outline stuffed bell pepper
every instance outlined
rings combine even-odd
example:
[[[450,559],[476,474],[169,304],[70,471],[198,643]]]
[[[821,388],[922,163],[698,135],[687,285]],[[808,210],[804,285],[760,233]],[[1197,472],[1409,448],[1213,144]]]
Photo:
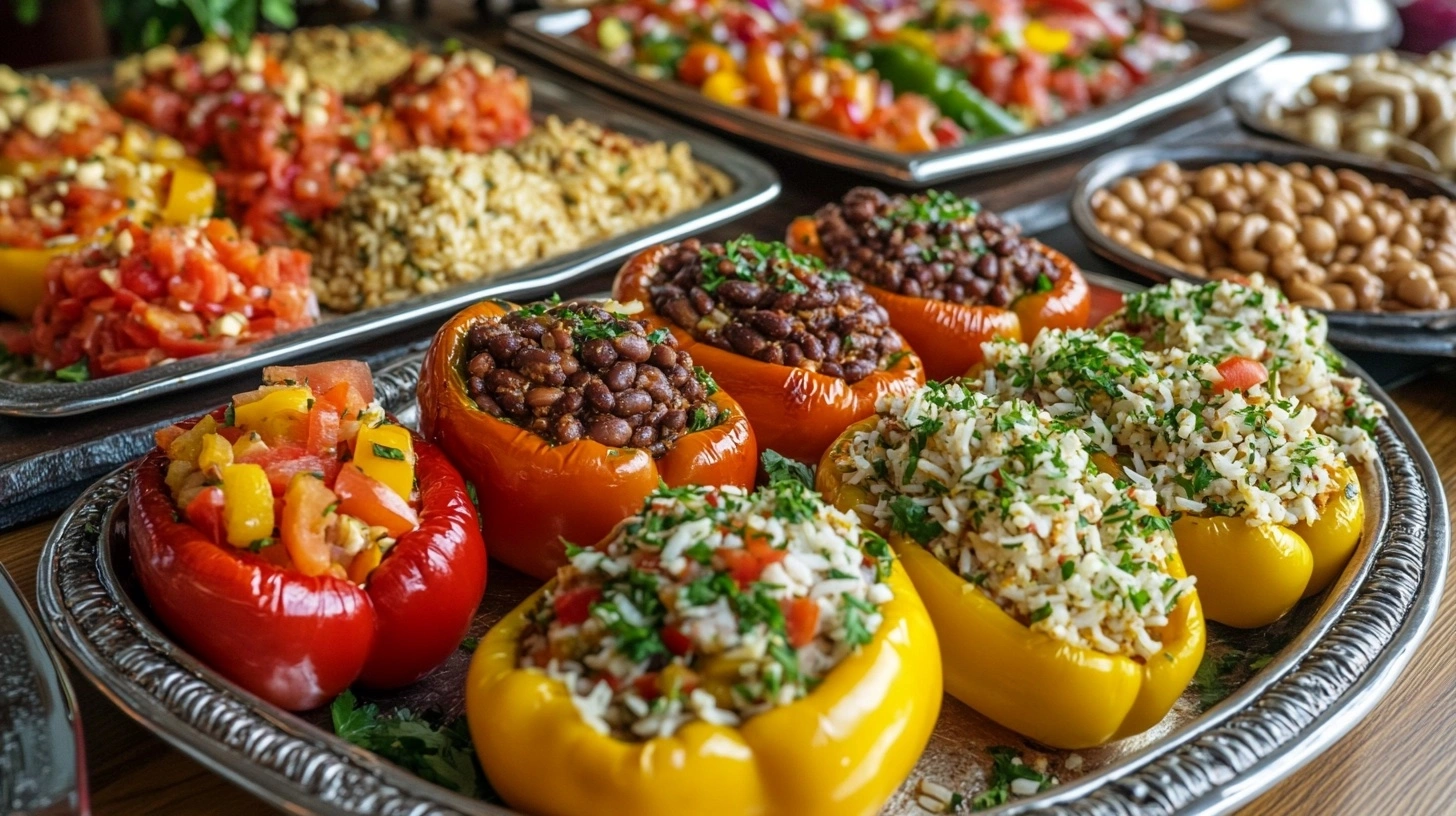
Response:
[[[157,432],[158,447],[140,461],[129,493],[130,550],[143,590],[157,616],[188,650],[242,688],[290,711],[321,705],[355,682],[382,689],[402,686],[426,674],[458,648],[485,589],[486,559],[477,516],[463,480],[437,448],[391,420],[375,402],[367,365],[349,362],[264,370],[265,386],[235,398],[224,410]]]
[[[1091,292],[1079,269],[1068,258],[1033,239],[1022,237],[1017,229],[972,201],[944,192],[890,196],[876,188],[853,188],[841,202],[825,205],[813,216],[796,219],[789,231],[789,243],[798,251],[813,254],[856,277],[889,314],[890,322],[921,355],[929,378],[942,379],[961,375],[981,359],[981,343],[994,338],[1031,339],[1043,328],[1079,328],[1087,324]]]
[[[0,176],[0,310],[28,320],[45,293],[45,268],[52,258],[110,240],[122,218],[139,223],[185,224],[213,214],[215,191],[212,177],[191,162],[168,165],[109,156],[84,159],[62,159],[47,169],[22,176]]]
[[[870,816],[878,811],[915,765],[933,729],[942,700],[939,650],[926,610],[883,538],[861,527],[856,516],[829,507],[806,485],[788,479],[751,493],[733,487],[660,488],[632,518],[592,547],[575,549],[557,577],[494,626],[475,653],[467,680],[465,708],[478,755],[492,785],[511,806],[539,816],[651,816],[686,813],[708,816]]]
[[[512,311],[497,302],[482,302],[459,313],[438,332],[426,358],[419,385],[422,431],[447,451],[476,489],[486,524],[484,536],[494,558],[544,581],[566,562],[565,544],[595,542],[637,509],[658,484],[751,486],[756,473],[757,443],[745,414],[666,330],[655,330],[625,312],[637,305],[539,303]]]
[[[703,244],[696,240],[651,248],[632,259],[619,272],[613,290],[618,300],[644,302],[653,321],[670,329],[679,342],[743,407],[763,447],[804,462],[815,462],[845,426],[873,412],[876,401],[886,394],[906,393],[925,381],[923,365],[874,298],[844,272],[827,268],[815,258],[794,253],[781,243],[761,242],[745,236],[723,244]]]
[[[1119,332],[1046,331],[1028,347],[1006,343],[989,344],[980,380],[987,390],[1004,396],[1030,399],[1091,436],[1103,467],[1156,494],[1159,508],[1170,519],[1183,562],[1196,578],[1205,611],[1210,620],[1243,628],[1265,626],[1287,613],[1301,598],[1325,589],[1342,570],[1362,534],[1364,513],[1359,478],[1335,442],[1312,428],[1316,412],[1293,397],[1282,399],[1270,392],[1269,372],[1256,360],[1235,355],[1218,361],[1177,348],[1150,350],[1137,338]]]
[[[1184,575],[1168,520],[1157,512],[1154,491],[1100,471],[1087,452],[1091,439],[1025,400],[995,398],[964,383],[932,383],[911,395],[883,400],[878,414],[850,427],[825,456],[818,473],[818,488],[838,507],[857,510],[889,539],[925,604],[939,634],[947,692],[999,723],[1051,747],[1081,749],[1140,733],[1162,720],[1195,674],[1205,646],[1205,626],[1193,580]]]

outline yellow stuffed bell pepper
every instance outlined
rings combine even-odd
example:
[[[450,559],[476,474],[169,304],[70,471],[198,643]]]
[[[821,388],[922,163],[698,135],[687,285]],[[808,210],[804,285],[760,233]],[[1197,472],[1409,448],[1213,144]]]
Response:
[[[1172,522],[1178,549],[1190,573],[1196,576],[1208,619],[1239,628],[1253,628],[1270,624],[1288,612],[1298,601],[1324,590],[1338,577],[1354,551],[1364,527],[1364,505],[1359,478],[1353,468],[1342,462],[1316,521],[1293,525],[1249,525],[1243,518],[1184,515]]]
[[[1163,642],[1163,650],[1146,661],[1074,646],[1027,627],[913,541],[894,534],[887,537],[924,603],[939,635],[947,692],[1002,725],[1045,744],[1062,749],[1084,749],[1140,733],[1161,721],[1188,685],[1201,661],[1207,639],[1198,591],[1182,594],[1162,631],[1154,634]],[[844,483],[838,465],[853,434],[875,428],[876,416],[850,426],[825,456],[818,469],[817,487],[827,501],[847,512],[874,503],[864,488]],[[1165,567],[1175,579],[1186,575],[1176,553]]]
[[[940,654],[929,618],[905,572],[897,562],[886,580],[895,597],[879,608],[885,618],[869,643],[843,659],[803,698],[754,716],[735,728],[692,720],[670,736],[630,742],[596,731],[581,717],[565,685],[538,670],[520,668],[520,641],[542,596],[557,583],[553,580],[510,613],[485,636],[473,657],[466,684],[466,712],[476,751],[493,787],[511,806],[539,816],[647,816],[690,813],[699,816],[793,816],[875,814],[914,767],[932,732],[942,700]]]

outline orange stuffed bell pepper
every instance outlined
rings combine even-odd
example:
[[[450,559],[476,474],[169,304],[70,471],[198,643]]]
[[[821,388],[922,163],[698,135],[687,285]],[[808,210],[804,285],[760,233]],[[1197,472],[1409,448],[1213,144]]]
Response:
[[[982,359],[981,344],[996,337],[1028,341],[1044,328],[1078,328],[1086,326],[1091,306],[1091,292],[1081,272],[1070,259],[1035,240],[1022,237],[1018,230],[970,200],[945,192],[890,196],[875,188],[855,188],[841,202],[824,205],[815,216],[796,219],[790,227],[788,241],[795,250],[817,256],[857,278],[889,314],[891,323],[924,359],[927,376],[935,380],[959,376]]]
[[[706,816],[873,816],[912,770],[929,739],[942,701],[940,658],[933,629],[914,588],[882,539],[796,481],[777,480],[753,494],[734,488],[662,488],[631,518],[598,545],[574,551],[569,567],[490,630],[475,653],[466,682],[466,714],[478,755],[494,789],[513,807],[538,816],[665,816],[688,813]],[[561,769],[544,784],[541,768]]]
[[[947,692],[994,720],[1042,743],[1065,749],[1088,748],[1145,731],[1165,717],[1197,670],[1206,642],[1199,597],[1180,564],[1168,521],[1157,513],[1154,494],[1100,472],[1085,453],[1086,438],[1023,400],[1001,400],[957,384],[930,383],[924,390],[847,429],[820,464],[816,483],[828,502],[860,513],[887,536],[930,613],[939,634]]]
[[[212,214],[216,190],[211,176],[193,164],[166,166],[106,157],[79,162],[68,160],[29,178],[0,177],[0,310],[28,320],[45,294],[45,270],[51,259],[109,239],[117,222],[125,217],[141,223],[157,220],[171,224],[185,224]]]
[[[483,532],[493,557],[544,581],[566,562],[565,544],[597,541],[634,510],[659,483],[750,486],[756,476],[757,447],[754,433],[739,405],[696,366],[692,355],[678,348],[667,330],[651,331],[643,321],[593,305],[539,303],[516,310],[495,302],[482,302],[460,312],[437,333],[421,372],[419,395],[422,432],[446,451],[476,488],[483,516],[492,520]]]
[[[619,272],[613,288],[616,299],[644,303],[648,319],[668,328],[679,342],[743,407],[763,447],[804,462],[814,462],[846,425],[871,413],[881,396],[906,393],[926,381],[921,360],[893,327],[882,307],[845,273],[827,269],[816,259],[791,252],[785,244],[744,237],[726,243],[704,245],[695,240],[652,248],[631,259]]]

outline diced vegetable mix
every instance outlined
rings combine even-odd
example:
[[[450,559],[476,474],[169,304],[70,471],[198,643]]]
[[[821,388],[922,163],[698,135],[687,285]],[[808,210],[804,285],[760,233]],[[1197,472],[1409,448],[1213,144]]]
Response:
[[[262,388],[233,397],[222,421],[207,415],[190,427],[171,426],[156,433],[157,442],[170,459],[165,481],[185,519],[220,546],[250,551],[270,562],[311,576],[328,575],[363,584],[400,537],[418,526],[412,437],[407,429],[392,423],[375,401],[367,365],[355,362],[333,362],[293,368],[266,368]]]

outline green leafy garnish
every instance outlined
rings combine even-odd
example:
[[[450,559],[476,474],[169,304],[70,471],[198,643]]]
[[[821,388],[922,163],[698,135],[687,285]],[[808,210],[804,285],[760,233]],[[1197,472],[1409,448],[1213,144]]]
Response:
[[[437,716],[427,714],[421,717],[402,707],[391,714],[382,714],[376,704],[358,705],[354,694],[347,690],[333,701],[330,710],[334,730],[339,737],[373,752],[429,781],[470,797],[499,802],[479,766],[464,716],[446,724]]]
[[[908,496],[900,495],[889,504],[892,515],[891,526],[892,530],[908,535],[921,545],[927,544],[943,533],[943,527],[939,522],[930,518],[928,508],[918,504]]]
[[[57,380],[76,383],[88,381],[90,377],[87,358],[83,357],[72,364],[55,371],[54,375]]]
[[[785,457],[773,450],[765,450],[761,456],[761,462],[770,484],[786,481],[793,481],[811,489],[814,487],[814,472],[810,467],[800,462]]]
[[[376,443],[372,443],[372,451],[375,456],[384,459],[400,461],[405,461],[407,457],[404,452],[397,448]]]
[[[993,767],[987,790],[973,797],[971,801],[973,811],[985,810],[1005,803],[1011,798],[1011,782],[1020,779],[1030,780],[1038,784],[1038,791],[1047,790],[1055,784],[1055,779],[1049,775],[1038,772],[1020,761],[1018,752],[1011,748],[1003,746],[996,746],[989,749],[993,762]]]

